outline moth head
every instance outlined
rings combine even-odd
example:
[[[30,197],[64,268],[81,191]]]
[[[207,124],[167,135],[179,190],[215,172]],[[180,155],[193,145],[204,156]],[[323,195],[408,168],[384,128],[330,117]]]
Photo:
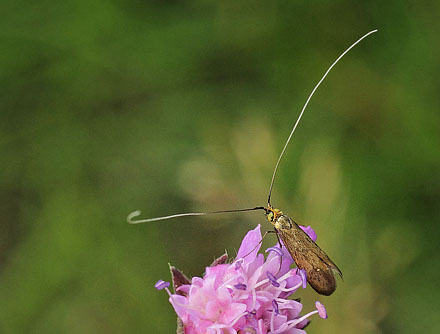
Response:
[[[278,219],[282,214],[282,211],[278,209],[274,209],[270,207],[266,209],[266,215],[269,222],[272,223]]]

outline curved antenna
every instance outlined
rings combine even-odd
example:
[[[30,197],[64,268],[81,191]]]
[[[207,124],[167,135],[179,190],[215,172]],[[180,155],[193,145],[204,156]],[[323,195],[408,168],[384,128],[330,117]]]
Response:
[[[270,203],[271,195],[276,174],[278,167],[288,145],[296,129],[309,102],[317,89],[326,77],[331,70],[339,61],[343,56],[347,53],[356,45],[365,38],[371,34],[376,32],[379,30],[374,30],[369,32],[363,36],[355,42],[339,56],[327,70],[320,80],[316,85],[307,99],[297,120],[285,144],[276,164],[273,174],[269,190],[268,199],[268,207],[270,207]]]
[[[263,207],[257,207],[253,208],[242,209],[230,210],[225,210],[219,211],[205,212],[185,213],[172,215],[153,218],[147,219],[133,219],[141,215],[141,211],[138,210],[131,213],[127,216],[127,223],[131,224],[135,224],[144,223],[162,220],[170,219],[179,217],[190,216],[199,216],[211,214],[227,213],[240,212],[260,210],[267,210]]]

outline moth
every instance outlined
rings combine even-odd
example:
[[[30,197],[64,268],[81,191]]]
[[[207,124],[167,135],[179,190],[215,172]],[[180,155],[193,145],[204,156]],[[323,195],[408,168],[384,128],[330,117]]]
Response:
[[[271,204],[271,196],[276,174],[281,160],[310,100],[318,88],[331,70],[347,52],[369,35],[378,31],[374,30],[364,35],[343,52],[329,67],[314,88],[308,97],[293,127],[283,148],[275,166],[270,185],[268,196],[267,206],[261,206],[252,208],[206,212],[200,212],[184,213],[147,219],[133,219],[140,215],[141,211],[135,211],[128,215],[127,222],[131,224],[143,223],[187,216],[198,216],[212,214],[242,212],[260,210],[264,211],[268,221],[272,224],[276,233],[295,262],[297,267],[306,271],[307,279],[310,286],[318,293],[324,295],[330,295],[336,290],[336,281],[334,273],[339,274],[342,278],[342,272],[323,250],[303,231],[293,219],[283,213],[281,210],[273,208]]]
[[[333,272],[334,271],[342,277],[342,273],[335,263],[329,257],[298,225],[295,221],[288,216],[283,214],[280,210],[271,208],[269,205],[265,210],[268,221],[273,225],[276,232],[281,239],[283,244],[291,255],[299,269],[305,269],[307,276],[307,281],[314,290],[320,294],[330,296],[336,289],[336,281]]]

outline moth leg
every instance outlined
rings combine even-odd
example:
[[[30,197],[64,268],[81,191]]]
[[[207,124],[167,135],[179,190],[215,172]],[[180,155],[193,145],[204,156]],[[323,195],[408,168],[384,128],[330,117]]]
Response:
[[[275,233],[279,244],[281,249],[282,249],[283,245],[280,239],[278,232],[278,231],[274,226],[274,230],[272,231],[265,232],[267,233],[265,234],[270,233]],[[278,269],[277,274],[277,276],[280,271],[282,266],[283,258],[281,255],[281,260],[279,265],[279,269]]]
[[[279,244],[281,249],[283,246],[282,242],[281,242],[278,232],[278,231],[274,226],[274,231],[270,231],[270,234],[271,233],[275,233]],[[267,232],[268,234],[269,232],[269,231]]]

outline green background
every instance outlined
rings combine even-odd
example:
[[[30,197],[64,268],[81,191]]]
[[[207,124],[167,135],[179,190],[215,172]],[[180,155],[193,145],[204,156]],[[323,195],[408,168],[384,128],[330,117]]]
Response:
[[[338,64],[312,100],[280,166],[272,202],[301,224],[314,226],[319,242],[345,274],[331,297],[320,297],[309,288],[296,294],[302,297],[305,312],[312,309],[316,298],[326,305],[330,319],[313,318],[308,333],[438,333],[439,290],[440,142],[440,70],[438,2],[396,1],[265,1],[76,1],[5,1],[0,6],[0,225],[0,333],[174,333],[176,319],[165,292],[152,287],[158,279],[169,280],[169,261],[190,276],[201,275],[206,265],[226,250],[233,257],[245,232],[261,223],[264,230],[271,229],[261,212],[178,219],[142,225],[129,225],[124,222],[129,212],[141,208],[143,218],[182,212],[242,208],[265,204],[274,163],[308,94],[329,65],[347,47],[366,32],[376,28],[380,31],[362,42]],[[264,248],[276,243],[272,235],[264,241]]]

